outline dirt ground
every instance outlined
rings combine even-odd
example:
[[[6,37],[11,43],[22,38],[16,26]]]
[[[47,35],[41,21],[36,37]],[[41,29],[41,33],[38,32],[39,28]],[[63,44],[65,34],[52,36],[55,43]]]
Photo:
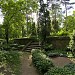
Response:
[[[32,62],[31,55],[30,53],[27,53],[23,54],[23,55],[21,59],[22,67],[22,74],[20,75],[39,75],[36,70],[34,66],[33,68]]]
[[[56,58],[51,58],[53,63],[54,63],[55,66],[59,67],[63,67],[68,64],[71,63],[73,63],[72,58],[70,59],[66,57],[54,57]]]

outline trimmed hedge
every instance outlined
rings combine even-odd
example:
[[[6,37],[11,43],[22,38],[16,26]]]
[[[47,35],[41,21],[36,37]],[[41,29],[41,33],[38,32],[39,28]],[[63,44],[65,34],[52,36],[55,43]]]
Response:
[[[73,72],[71,73],[75,73],[75,64],[74,63],[70,63],[64,66],[64,68],[66,68],[71,71]]]
[[[75,75],[75,64],[71,63],[68,64],[61,68],[57,67],[54,66],[50,58],[49,58],[40,50],[35,50],[33,51],[32,52],[32,61],[34,65],[39,71],[41,73],[44,75]]]
[[[64,68],[55,67],[48,70],[44,75],[75,75],[75,64],[71,63],[68,64],[63,67]]]
[[[46,55],[39,50],[35,50],[33,51],[32,52],[32,60],[34,65],[39,71],[40,72],[44,74],[44,73],[48,71],[49,68],[54,67],[54,66],[50,59],[49,58],[48,59]]]
[[[50,69],[43,75],[75,75],[74,73],[71,72],[73,71],[71,71],[66,68],[61,68],[55,67]]]

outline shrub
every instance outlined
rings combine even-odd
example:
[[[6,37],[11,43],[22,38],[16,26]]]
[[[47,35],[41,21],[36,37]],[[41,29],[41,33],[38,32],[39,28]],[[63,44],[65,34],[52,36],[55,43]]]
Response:
[[[19,75],[20,63],[20,57],[18,56],[20,56],[18,52],[16,51],[10,51],[8,52],[7,52],[5,56],[7,61],[7,62],[10,66],[13,71],[13,73],[16,73],[14,74]]]
[[[34,65],[39,71],[39,72],[43,73],[47,72],[49,68],[54,66],[50,59],[49,58],[48,59],[46,55],[39,50],[36,50],[32,52],[32,60]]]
[[[49,72],[48,70],[44,75],[74,75],[71,71],[66,68],[59,68],[55,67],[50,69],[49,68]]]
[[[61,55],[57,53],[56,53],[49,53],[48,56],[51,57],[57,57]]]
[[[8,71],[9,70],[9,72],[12,72],[12,74],[19,75],[20,73],[20,64],[21,66],[20,61],[20,54],[16,51],[0,51],[0,64],[1,62],[0,66],[1,66],[0,69],[2,67]],[[6,67],[1,65],[6,64],[4,65],[6,65]],[[9,68],[10,68],[11,69],[9,69]]]
[[[57,35],[61,36],[65,36],[69,35],[69,33],[65,31],[62,30],[58,32]]]
[[[52,44],[48,44],[48,42],[44,47],[45,51],[48,51],[53,50]]]
[[[66,68],[74,73],[75,73],[75,64],[74,63],[70,63],[64,66],[64,68]]]
[[[55,49],[51,50],[47,52],[45,52],[46,55],[50,57],[56,57],[60,56],[63,57],[61,56],[66,57],[67,57],[67,52],[63,49]]]

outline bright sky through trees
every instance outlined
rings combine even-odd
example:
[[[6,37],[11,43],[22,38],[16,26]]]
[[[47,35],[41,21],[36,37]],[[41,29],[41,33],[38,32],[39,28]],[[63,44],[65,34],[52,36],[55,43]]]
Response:
[[[71,5],[67,5],[67,15],[72,15],[72,14],[75,9],[75,4]],[[65,5],[61,5],[62,7],[62,12],[65,16],[66,11],[65,13]],[[75,0],[71,0],[68,2],[72,3],[75,2]]]
[[[68,8],[67,12],[68,14],[66,15],[71,15],[75,9],[75,4],[71,5],[67,5],[67,10]],[[1,8],[0,11],[0,24],[4,23],[3,22],[3,16],[1,12]],[[65,16],[65,6],[63,5],[61,5],[62,9],[62,12]],[[34,12],[33,16],[35,16],[34,19],[35,22],[36,20],[36,14]],[[75,0],[70,0],[70,3],[75,2]],[[44,0],[45,4],[47,0]],[[70,8],[69,9],[69,7],[70,7]]]
[[[3,22],[3,14],[1,12],[1,8],[0,11],[0,24],[4,23]]]

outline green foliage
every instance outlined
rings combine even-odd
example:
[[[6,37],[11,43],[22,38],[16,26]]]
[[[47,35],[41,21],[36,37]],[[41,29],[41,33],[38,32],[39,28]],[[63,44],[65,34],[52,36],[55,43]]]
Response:
[[[50,21],[49,10],[46,8],[48,8],[48,4],[44,4],[43,1],[44,0],[40,0],[40,4],[39,15],[39,21],[38,19],[39,25],[38,26],[39,32],[38,30],[39,38],[40,42],[41,41],[42,47],[43,49],[43,45],[44,45],[46,41],[46,37],[50,35]]]
[[[0,50],[2,50],[11,51],[16,49],[17,51],[18,49],[19,44],[18,46],[18,44],[14,44],[13,40],[10,40],[8,45],[4,39],[1,41],[0,42]],[[13,49],[13,48],[14,48],[14,49]]]
[[[75,43],[74,39],[75,35],[75,31],[74,29],[72,34],[71,32],[69,44],[67,48],[71,51],[69,52],[68,53],[68,57],[74,57],[75,55],[74,51],[75,53]]]
[[[71,71],[73,72],[71,73],[75,73],[75,64],[74,63],[70,63],[64,66],[64,68],[66,68]]]
[[[33,22],[32,26],[31,31],[30,31],[32,36],[35,36],[36,35],[36,31],[35,22]]]
[[[63,30],[59,30],[61,31],[58,31],[57,35],[61,36],[65,36],[69,35],[69,33]]]
[[[52,27],[53,25],[52,30],[55,34],[56,33],[60,30],[59,29],[58,21],[54,19],[52,21]]]
[[[44,53],[46,54],[46,55],[50,57],[55,57],[60,56],[67,57],[67,51],[66,53],[65,49],[51,49],[53,50],[50,49]]]
[[[8,64],[9,64],[12,69],[14,74],[19,75],[20,67],[20,59],[19,55],[20,57],[19,53],[11,51],[10,53],[7,53],[5,57],[6,57],[7,63]]]
[[[75,64],[71,63],[70,63],[66,65],[62,68],[55,67],[50,69],[47,73],[43,74],[46,75],[75,75]]]
[[[11,72],[11,74],[19,75],[20,73],[20,64],[21,66],[20,61],[20,54],[18,52],[14,51],[0,51],[0,64],[1,68],[0,66],[1,69],[3,67],[5,71],[6,69],[7,72]],[[2,65],[3,65],[4,66],[2,66]]]
[[[31,28],[33,28],[28,25],[30,24],[26,24],[27,16],[25,15],[29,14],[28,15],[32,13],[32,12],[36,12],[34,11],[38,9],[38,1],[36,0],[37,1],[31,0],[0,0],[0,7],[2,11],[4,18],[3,26],[4,28],[3,27],[2,32],[3,34],[3,29],[6,31],[4,31],[5,33],[4,39],[5,37],[8,41],[10,37],[11,38],[18,38],[24,36],[22,35],[27,36],[25,35],[27,31],[26,32],[27,28],[26,30],[27,27]]]
[[[53,47],[52,46],[52,44],[48,44],[48,42],[45,46],[45,49]]]
[[[69,70],[66,68],[59,68],[56,67],[49,69],[49,71],[43,75],[74,75],[75,73],[73,73]]]
[[[71,63],[68,64],[61,68],[57,67],[54,67],[53,63],[51,62],[50,58],[46,58],[48,57],[43,53],[42,52],[41,50],[36,50],[32,51],[32,60],[34,64],[35,67],[41,72],[45,75],[75,75],[75,64]]]
[[[46,43],[44,47],[44,50],[47,52],[53,49],[52,44],[50,44]]]
[[[4,39],[5,35],[4,37],[4,29],[2,25],[0,25],[0,38]]]
[[[60,28],[62,18],[62,14],[60,13],[61,9],[60,4],[52,4],[51,6],[52,10],[50,10],[51,15],[52,15],[51,28],[51,35],[56,35]]]
[[[32,60],[34,64],[34,65],[39,71],[39,72],[43,73],[47,72],[50,67],[54,67],[53,63],[51,61],[45,54],[38,50],[36,50],[32,52]]]
[[[68,48],[73,51],[75,50],[75,44],[74,40],[75,34],[75,29],[72,34],[70,36],[70,40]]]
[[[75,30],[75,18],[72,14],[71,16],[67,16],[64,22],[64,30],[66,31],[67,29],[67,32],[72,33],[73,31],[74,28]]]

